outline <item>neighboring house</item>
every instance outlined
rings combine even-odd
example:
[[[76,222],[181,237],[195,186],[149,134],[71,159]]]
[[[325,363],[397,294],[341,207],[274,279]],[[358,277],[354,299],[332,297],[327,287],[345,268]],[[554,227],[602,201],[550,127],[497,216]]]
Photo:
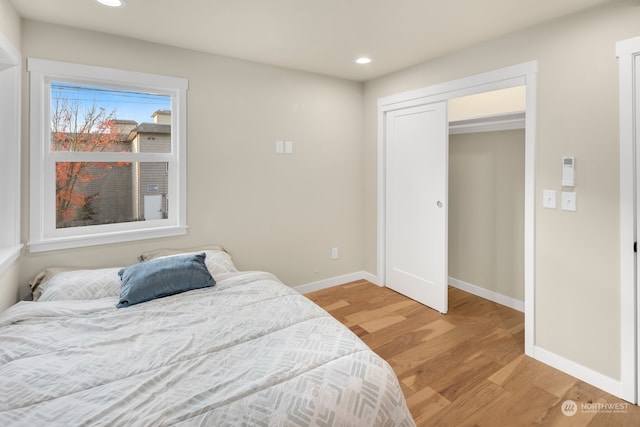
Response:
[[[136,163],[133,167],[133,187],[139,190],[133,194],[134,217],[147,220],[167,218],[168,168],[168,163],[159,162],[157,163]],[[167,110],[158,110],[152,114],[153,123],[143,123],[132,129],[127,138],[133,152],[144,152],[167,153],[171,151],[171,112]]]
[[[77,186],[76,191],[85,193],[88,202],[77,214],[74,222],[63,224],[59,223],[57,227],[104,224],[167,218],[168,164],[163,162],[113,165],[110,169],[96,167],[91,168],[90,173],[98,178]],[[121,142],[111,151],[167,153],[171,151],[171,112],[167,110],[158,110],[152,114],[153,123],[140,123],[130,120],[116,120],[116,128],[121,135]]]

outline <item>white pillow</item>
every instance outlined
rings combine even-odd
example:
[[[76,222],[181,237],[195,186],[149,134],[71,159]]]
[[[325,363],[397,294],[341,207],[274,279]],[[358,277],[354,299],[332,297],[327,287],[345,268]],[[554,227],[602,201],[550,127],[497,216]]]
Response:
[[[211,275],[215,277],[216,274],[233,272],[237,272],[238,270],[234,264],[230,255],[225,250],[218,246],[205,246],[200,248],[181,249],[164,249],[146,252],[142,254],[139,258],[142,261],[147,261],[153,259],[165,258],[169,256],[198,254],[203,252],[206,254],[205,263]]]
[[[206,257],[205,262],[207,268],[212,276],[216,274],[232,272],[236,272],[238,271],[232,260],[231,256],[225,251],[221,251],[205,250]]]
[[[121,281],[118,272],[122,267],[111,268],[87,270],[75,270],[59,272],[44,283],[39,284],[40,296],[33,300],[42,301],[65,300],[88,300],[114,296],[116,297],[120,295]]]

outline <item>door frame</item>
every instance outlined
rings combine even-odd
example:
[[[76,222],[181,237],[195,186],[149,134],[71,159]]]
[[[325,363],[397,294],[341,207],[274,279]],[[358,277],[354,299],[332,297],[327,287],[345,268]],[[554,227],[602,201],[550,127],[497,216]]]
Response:
[[[637,309],[640,305],[640,295],[637,291],[638,283],[638,258],[634,250],[634,244],[637,240],[638,218],[640,211],[637,204],[640,199],[637,168],[640,163],[638,155],[636,129],[638,125],[635,118],[636,109],[640,107],[640,102],[634,93],[634,88],[639,82],[634,83],[635,61],[640,55],[640,37],[616,42],[616,54],[618,58],[620,101],[620,258],[621,338],[621,398],[636,404],[640,395],[640,385],[637,377],[640,372],[640,340],[638,336],[640,329],[640,319],[637,314]]]
[[[499,69],[406,92],[384,97],[378,99],[377,202],[377,271],[376,284],[384,286],[386,282],[385,266],[386,262],[385,243],[386,237],[386,169],[385,117],[387,112],[414,106],[449,100],[454,98],[518,86],[526,85],[525,150],[525,193],[524,234],[525,336],[525,354],[533,357],[535,340],[535,153],[536,131],[536,93],[538,61],[524,63]]]

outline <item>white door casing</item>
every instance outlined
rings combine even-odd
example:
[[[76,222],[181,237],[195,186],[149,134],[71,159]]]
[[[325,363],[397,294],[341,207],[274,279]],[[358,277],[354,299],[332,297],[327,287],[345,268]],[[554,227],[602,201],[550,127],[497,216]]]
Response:
[[[386,151],[386,285],[395,290],[442,313],[446,313],[448,308],[447,267],[447,192],[448,170],[448,126],[446,101],[389,111],[385,114]]]
[[[617,42],[616,49],[619,65],[620,117],[620,249],[621,261],[620,265],[621,313],[621,383],[620,397],[637,404],[640,391],[638,376],[640,369],[640,344],[639,340],[640,320],[637,315],[637,310],[640,305],[640,296],[637,291],[638,281],[638,257],[634,250],[634,243],[638,239],[637,230],[640,219],[640,207],[638,199],[638,189],[640,185],[638,178],[637,169],[640,164],[637,135],[640,131],[640,49],[640,37]]]
[[[637,139],[640,134],[640,48],[634,57],[634,86],[635,90],[634,99],[634,134],[636,139],[635,144],[637,146]],[[635,311],[636,319],[635,330],[636,352],[636,389],[635,402],[637,405],[640,395],[640,378],[637,378],[640,374],[640,319],[638,315],[638,309],[640,306],[640,296],[638,293],[638,277],[636,277],[635,289],[636,297],[633,301],[635,302]],[[640,180],[636,174],[636,231],[637,229],[637,224],[640,223],[640,201],[637,193],[640,186]],[[635,161],[637,170],[637,165],[640,165],[640,150],[636,150],[636,156]],[[640,271],[640,261],[636,254],[636,272]],[[638,238],[636,234],[636,242]]]
[[[640,45],[638,50],[634,56],[634,88],[635,88],[633,109],[634,119],[634,132],[636,151],[636,155],[635,159],[636,165],[636,171],[640,161],[640,150],[637,149],[638,137],[640,133]],[[637,404],[640,396],[640,378],[637,377],[640,375],[640,319],[638,315],[638,310],[640,306],[640,296],[638,293],[638,277],[636,276],[635,285],[636,298],[631,300],[635,303],[635,310],[636,322],[635,326],[636,360],[636,375],[635,379],[636,385],[635,403]],[[636,216],[636,231],[640,220],[640,201],[637,193],[640,186],[640,180],[636,174],[636,204],[635,208]],[[640,261],[637,256],[636,251],[636,274],[640,269]],[[636,233],[636,243],[638,238]]]

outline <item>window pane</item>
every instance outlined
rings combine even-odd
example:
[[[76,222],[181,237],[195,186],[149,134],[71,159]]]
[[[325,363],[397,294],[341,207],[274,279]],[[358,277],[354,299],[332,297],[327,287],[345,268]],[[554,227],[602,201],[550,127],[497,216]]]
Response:
[[[168,184],[168,162],[100,162],[56,162],[56,228],[61,228],[129,222],[168,218],[167,202]]]
[[[51,125],[51,151],[120,152],[151,152],[166,153],[171,152],[171,96],[129,91],[56,82],[51,82],[51,103],[50,107]]]

